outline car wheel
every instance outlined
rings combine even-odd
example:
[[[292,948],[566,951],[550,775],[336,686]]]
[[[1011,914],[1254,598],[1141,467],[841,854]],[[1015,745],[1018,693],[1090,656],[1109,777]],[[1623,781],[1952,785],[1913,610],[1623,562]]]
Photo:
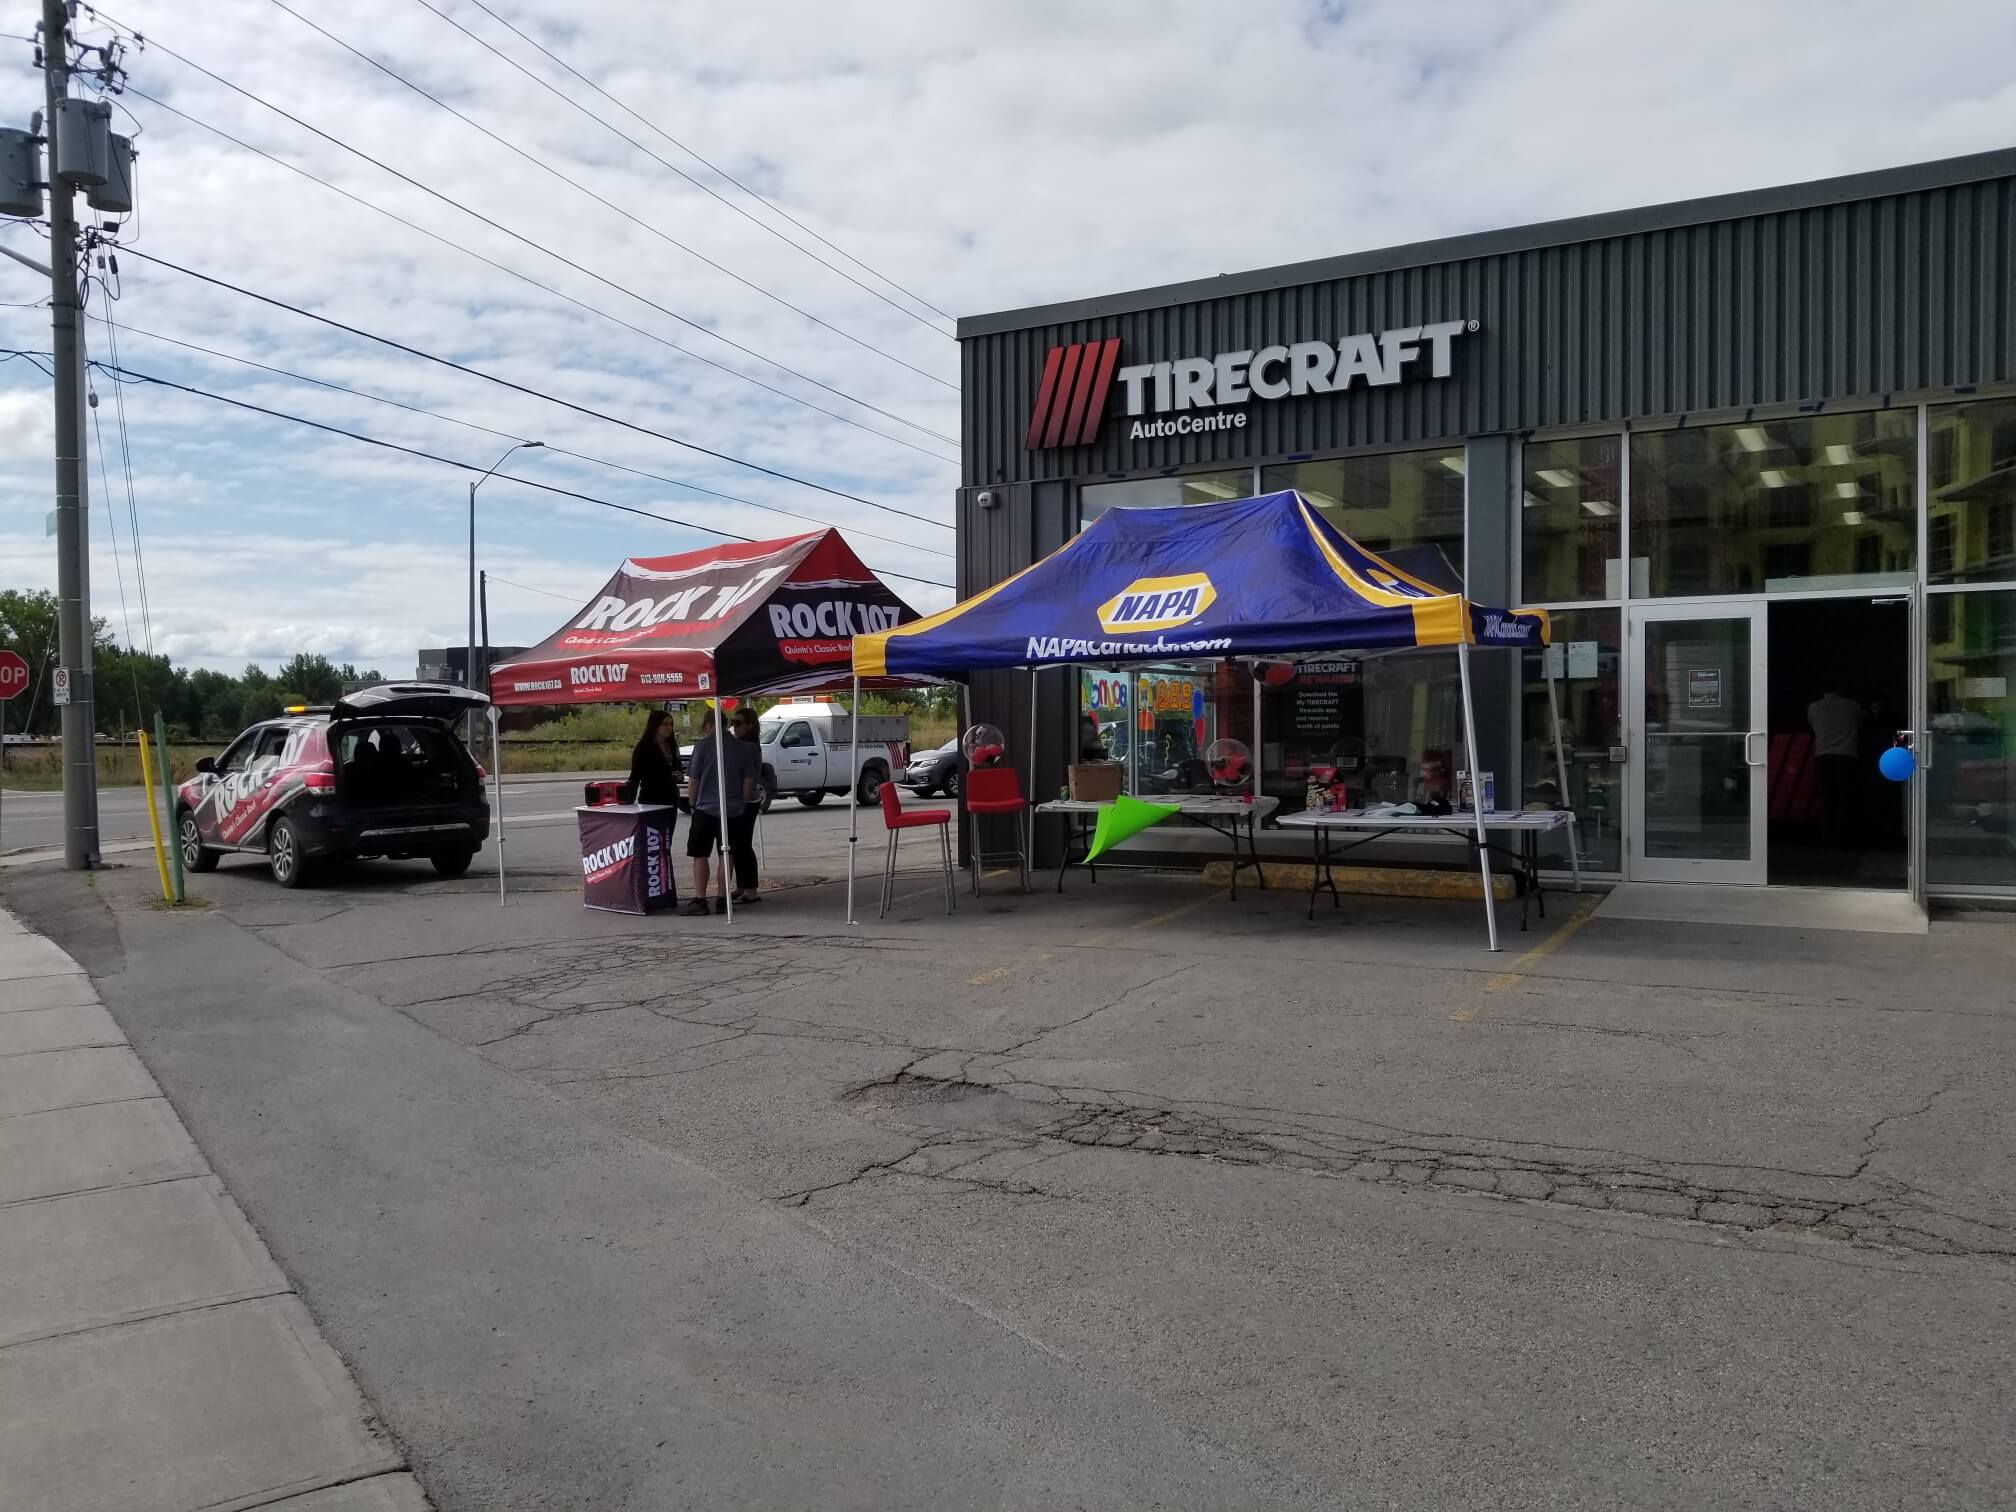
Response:
[[[429,858],[436,872],[444,877],[459,877],[469,870],[475,854],[474,850],[462,849],[454,851],[433,853]]]
[[[216,869],[220,853],[204,846],[201,841],[199,828],[192,812],[183,810],[178,823],[178,841],[181,852],[181,862],[185,872],[206,873]]]
[[[880,790],[887,776],[880,766],[870,765],[861,772],[855,791],[856,803],[863,807],[874,806],[879,800]]]
[[[760,814],[767,814],[770,810],[777,792],[777,783],[774,771],[765,766],[759,773],[753,799]]]
[[[944,791],[947,797],[955,801],[959,798],[961,780],[958,772],[955,770],[947,775],[944,786]]]
[[[807,808],[817,807],[823,800],[825,794],[823,789],[814,789],[797,795],[798,801]]]
[[[299,888],[306,879],[307,867],[298,832],[289,818],[283,816],[275,820],[269,831],[267,845],[269,864],[275,881],[284,888]]]

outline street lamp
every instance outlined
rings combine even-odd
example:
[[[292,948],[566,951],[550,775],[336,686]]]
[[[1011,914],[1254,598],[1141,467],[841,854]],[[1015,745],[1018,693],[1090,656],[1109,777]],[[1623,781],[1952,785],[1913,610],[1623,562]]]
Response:
[[[477,688],[476,666],[478,654],[477,637],[476,499],[476,493],[481,484],[497,473],[511,456],[521,449],[536,449],[544,446],[541,441],[522,441],[507,450],[489,470],[469,484],[468,503],[467,658],[465,662],[465,686],[474,692]],[[467,718],[466,739],[472,750],[477,741],[477,717],[473,708]],[[484,681],[487,686],[487,666]]]

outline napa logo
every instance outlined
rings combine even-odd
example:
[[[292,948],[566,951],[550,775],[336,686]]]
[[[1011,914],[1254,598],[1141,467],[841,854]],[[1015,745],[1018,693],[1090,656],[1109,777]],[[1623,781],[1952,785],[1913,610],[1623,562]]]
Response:
[[[1109,635],[1165,630],[1189,623],[1200,617],[1216,600],[1217,594],[1207,574],[1201,572],[1181,575],[1137,579],[1096,610],[1101,626]]]

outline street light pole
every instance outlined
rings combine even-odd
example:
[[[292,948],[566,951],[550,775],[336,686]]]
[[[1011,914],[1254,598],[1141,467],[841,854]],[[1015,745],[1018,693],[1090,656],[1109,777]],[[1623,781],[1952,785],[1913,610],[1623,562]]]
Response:
[[[468,518],[467,637],[464,686],[474,691],[478,689],[477,665],[478,649],[478,597],[476,555],[476,493],[481,484],[497,473],[517,450],[543,448],[541,441],[524,441],[513,444],[482,477],[471,481],[468,488]],[[472,750],[476,748],[478,733],[476,712],[472,709],[467,717],[466,742]],[[483,681],[487,686],[487,665]]]

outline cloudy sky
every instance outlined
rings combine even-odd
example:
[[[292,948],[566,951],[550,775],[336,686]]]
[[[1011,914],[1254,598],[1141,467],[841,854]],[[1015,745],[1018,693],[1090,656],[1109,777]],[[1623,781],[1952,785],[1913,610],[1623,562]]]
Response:
[[[981,0],[972,4],[484,0],[491,10],[649,120],[603,100],[470,0],[286,0],[356,53],[267,0],[118,0],[83,37],[144,33],[116,129],[139,131],[138,207],[121,240],[142,252],[513,380],[517,394],[127,255],[115,289],[91,291],[93,354],[140,372],[438,454],[467,466],[421,461],[156,386],[123,391],[154,646],[185,663],[232,668],[305,650],[409,674],[415,648],[462,637],[466,484],[517,438],[545,441],[509,472],[699,526],[763,538],[834,522],[923,609],[950,601],[950,519],[958,425],[956,347],[944,318],[1494,227],[1900,164],[2016,143],[2016,14],[2005,0],[1860,3],[1334,0]],[[495,574],[495,640],[539,639],[577,602],[623,557],[702,545],[704,533],[497,480],[480,492],[479,562]],[[19,358],[0,365],[0,586],[54,586],[48,380]],[[98,379],[109,477],[92,449],[96,609],[144,643],[112,382]],[[49,318],[33,273],[0,262],[0,346],[46,352]],[[0,121],[22,124],[42,100],[26,42],[0,41]],[[883,509],[723,462],[532,396],[558,398],[879,504]],[[331,391],[160,339],[191,343],[451,418]],[[217,81],[258,96],[387,165],[377,168]],[[759,193],[830,246],[718,176],[654,127]],[[4,244],[46,256],[42,232],[12,222]],[[465,122],[373,66],[372,59],[463,113]],[[31,29],[32,0],[14,0],[10,32]],[[489,225],[387,171],[461,202]]]

